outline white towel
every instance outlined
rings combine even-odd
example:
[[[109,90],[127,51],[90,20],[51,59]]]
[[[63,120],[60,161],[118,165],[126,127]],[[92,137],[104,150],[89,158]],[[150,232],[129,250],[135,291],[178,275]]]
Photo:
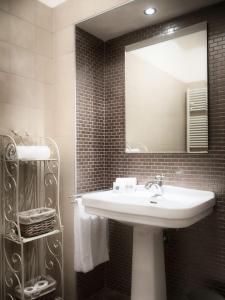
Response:
[[[9,144],[6,150],[6,159],[11,160],[17,159],[22,160],[46,160],[50,158],[51,154],[50,148],[47,146],[17,146],[15,147],[11,144]]]
[[[74,267],[75,271],[85,273],[91,271],[96,266],[100,264],[109,260],[108,241],[108,220],[105,218],[92,215],[86,213],[82,204],[82,199],[78,198],[74,206],[74,242],[75,240]]]

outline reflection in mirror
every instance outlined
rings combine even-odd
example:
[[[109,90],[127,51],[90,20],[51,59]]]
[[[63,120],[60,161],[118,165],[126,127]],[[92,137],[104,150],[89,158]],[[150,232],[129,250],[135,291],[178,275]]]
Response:
[[[157,153],[162,152],[166,153],[185,152],[208,152],[208,120],[207,79],[207,31],[205,22],[166,35],[152,38],[126,47],[125,56],[125,75],[126,97],[126,153],[146,153],[153,152]]]

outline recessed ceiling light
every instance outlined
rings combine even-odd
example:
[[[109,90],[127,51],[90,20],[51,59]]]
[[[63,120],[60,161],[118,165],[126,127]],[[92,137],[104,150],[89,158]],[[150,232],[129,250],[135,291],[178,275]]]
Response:
[[[61,4],[67,0],[39,0],[37,1],[41,2],[50,7],[53,8]]]
[[[156,13],[156,9],[151,7],[146,9],[145,8],[144,13],[146,15],[154,15]]]

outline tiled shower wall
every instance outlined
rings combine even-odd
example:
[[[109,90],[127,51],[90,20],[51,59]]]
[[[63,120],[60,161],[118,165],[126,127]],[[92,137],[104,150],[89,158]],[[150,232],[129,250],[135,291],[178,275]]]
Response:
[[[217,196],[217,204],[214,214],[190,228],[166,231],[165,252],[168,296],[169,300],[180,299],[182,295],[194,288],[206,286],[216,289],[225,295],[225,153],[225,20],[224,15],[225,7],[224,3],[172,20],[165,23],[145,28],[104,43],[77,28],[76,38],[77,54],[77,163],[79,182],[78,187],[81,192],[111,186],[114,179],[119,176],[136,176],[140,182],[144,182],[156,174],[163,173],[167,176],[165,182],[182,186],[201,188],[215,191]],[[177,29],[207,20],[208,26],[209,105],[209,154],[125,154],[125,100],[124,47],[129,44],[157,35],[166,33],[169,27]],[[130,291],[132,244],[132,228],[111,221],[110,230],[110,263],[102,266],[92,273],[78,277],[78,286],[83,287],[81,283],[85,281],[85,290],[91,293],[93,284],[97,280],[100,289],[103,277],[107,286],[128,295]],[[97,95],[94,87],[99,87]]]

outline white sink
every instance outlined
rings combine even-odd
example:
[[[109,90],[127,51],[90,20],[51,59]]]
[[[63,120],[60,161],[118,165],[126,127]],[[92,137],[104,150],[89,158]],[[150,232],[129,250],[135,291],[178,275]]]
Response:
[[[213,192],[191,189],[169,186],[164,185],[162,189],[163,193],[162,196],[153,196],[155,193],[150,190],[145,189],[144,186],[138,186],[134,192],[125,193],[121,193],[111,190],[107,191],[90,193],[83,196],[83,202],[88,213],[102,216],[124,222],[162,227],[167,228],[180,228],[189,226],[195,223],[211,213],[215,204],[215,196]]]
[[[88,213],[106,217],[112,219],[134,225],[133,242],[132,286],[131,296],[131,300],[166,300],[166,288],[163,240],[163,228],[180,228],[189,226],[199,221],[211,213],[215,204],[215,195],[213,192],[169,186],[163,186],[161,196],[154,196],[155,192],[151,189],[147,190],[142,186],[139,185],[133,192],[125,193],[121,193],[110,190],[108,191],[88,193],[83,196],[83,202],[85,209]]]

